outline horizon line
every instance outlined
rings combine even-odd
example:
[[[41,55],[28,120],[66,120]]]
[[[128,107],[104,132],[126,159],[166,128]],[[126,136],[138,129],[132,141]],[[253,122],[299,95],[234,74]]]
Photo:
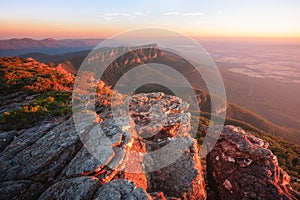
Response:
[[[289,37],[267,36],[188,36],[195,39],[199,39],[203,38],[204,39],[281,39],[296,40],[300,40],[300,36],[298,37]],[[0,40],[9,40],[18,39],[16,40],[27,39],[38,40],[40,41],[49,39],[58,40],[68,40],[66,39],[76,40],[103,39],[108,39],[111,37],[62,37],[64,38],[56,37],[45,37],[41,38],[37,37],[29,37],[26,36],[22,37],[18,37],[4,38],[0,38]]]

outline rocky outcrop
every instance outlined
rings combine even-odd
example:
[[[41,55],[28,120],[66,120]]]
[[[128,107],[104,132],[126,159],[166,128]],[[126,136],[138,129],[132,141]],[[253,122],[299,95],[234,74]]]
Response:
[[[210,188],[216,192],[217,198],[224,199],[300,199],[300,194],[292,189],[290,185],[290,176],[278,166],[277,158],[268,148],[268,143],[263,140],[252,135],[239,128],[232,126],[225,126],[220,136],[219,140],[211,152],[208,154],[207,159],[208,183]]]
[[[126,72],[130,70],[139,65],[149,63],[156,62],[160,57],[164,55],[164,52],[155,44],[151,44],[147,45],[143,45],[134,47],[125,47],[121,46],[116,48],[109,48],[102,50],[95,50],[88,55],[86,65],[87,67],[92,69],[93,72],[99,72],[99,66],[103,66],[104,64],[108,65],[103,74],[101,74],[101,79],[108,85],[114,86],[116,83],[122,76],[126,76]]]
[[[112,118],[111,110],[104,108],[106,114],[102,115],[101,123],[94,123],[95,126],[86,126],[87,118],[83,118],[79,125],[82,127],[83,132],[78,133],[75,128],[73,117],[52,118],[39,122],[38,126],[24,130],[1,133],[0,174],[0,199],[72,199],[76,198],[81,199],[152,199],[149,193],[160,193],[154,198],[163,197],[201,199],[205,198],[204,184],[201,166],[199,162],[198,149],[195,142],[188,134],[190,127],[190,116],[186,111],[188,105],[179,98],[161,93],[137,94],[124,105],[118,105],[118,107],[129,106],[129,115],[120,114],[116,118]],[[171,144],[171,148],[166,148],[165,153],[173,154],[178,157],[169,165],[163,166],[161,171],[155,168],[151,169],[159,158],[155,156],[146,156]],[[82,141],[89,146],[95,147],[95,149],[88,149]],[[186,145],[176,151],[176,147],[182,144]],[[97,131],[101,126],[102,134]],[[107,140],[102,140],[104,136]]]
[[[144,156],[144,166],[146,170],[148,186],[147,191],[152,192],[156,192],[161,191],[168,197],[184,198],[191,199],[205,199],[206,197],[203,175],[196,141],[189,136],[190,124],[190,114],[185,112],[188,108],[188,104],[177,97],[166,95],[162,93],[151,93],[147,95],[139,94],[133,97],[130,104],[129,112],[135,121],[137,134],[145,145],[146,150],[149,156]]]
[[[111,106],[99,104],[96,107],[100,120],[92,123],[87,123],[90,119],[84,115],[78,122],[81,129],[80,134],[76,130],[74,122],[75,116],[51,118],[40,121],[38,126],[23,130],[0,133],[0,199],[162,199],[206,199],[205,185],[199,155],[197,142],[189,136],[191,115],[187,112],[188,104],[177,97],[158,93],[136,94],[126,99],[124,95],[121,102]],[[223,130],[217,143],[207,157],[207,175],[210,199],[300,199],[299,193],[293,190],[290,185],[290,178],[278,165],[277,158],[268,148],[268,143],[234,126],[226,126]]]

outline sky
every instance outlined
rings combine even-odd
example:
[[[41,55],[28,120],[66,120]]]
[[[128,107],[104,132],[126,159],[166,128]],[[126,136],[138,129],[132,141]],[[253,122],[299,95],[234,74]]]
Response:
[[[0,0],[0,39],[18,38],[31,37],[29,38],[41,39],[50,37],[59,39],[66,38],[100,38],[109,37],[121,32],[144,27],[153,27],[171,29],[193,37],[287,37],[291,38],[300,37],[300,0],[153,0],[149,1],[135,0],[109,0],[81,1],[77,0],[69,1],[54,0],[50,1],[18,0]]]

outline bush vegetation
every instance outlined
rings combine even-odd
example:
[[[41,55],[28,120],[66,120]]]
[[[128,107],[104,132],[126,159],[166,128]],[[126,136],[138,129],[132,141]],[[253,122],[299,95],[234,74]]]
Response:
[[[23,59],[16,57],[5,57],[0,59],[0,94],[4,96],[17,92],[21,92],[25,93],[24,97],[26,98],[26,94],[30,95],[35,93],[35,97],[32,102],[10,111],[0,114],[0,128],[3,130],[18,130],[30,127],[32,126],[41,120],[51,116],[63,116],[71,113],[70,104],[70,100],[71,92],[74,80],[74,76],[63,70],[38,62],[32,58]]]
[[[23,106],[18,109],[14,110],[10,112],[6,112],[0,115],[0,122],[3,126],[1,128],[6,131],[13,130],[18,130],[31,127],[37,123],[42,119],[49,117],[58,116],[63,116],[71,114],[71,109],[70,105],[71,97],[71,92],[50,91],[42,94],[35,99],[33,103]]]
[[[49,91],[70,91],[72,87],[74,80],[74,76],[64,70],[61,70],[36,61],[30,58],[26,59],[22,59],[17,57],[5,57],[0,59],[0,94],[9,94],[20,91],[24,91],[30,93],[42,92]]]

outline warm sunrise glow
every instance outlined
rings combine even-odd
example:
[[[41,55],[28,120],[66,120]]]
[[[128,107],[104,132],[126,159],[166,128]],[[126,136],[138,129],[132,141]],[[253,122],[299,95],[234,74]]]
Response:
[[[300,37],[300,25],[299,21],[300,17],[300,2],[295,0],[279,1],[281,0],[251,1],[239,1],[235,0],[225,1],[200,1],[196,0],[192,1],[174,0],[143,2],[134,0],[124,2],[114,1],[74,1],[66,3],[59,1],[26,1],[25,5],[23,1],[7,1],[1,3],[0,22],[1,27],[0,38],[5,39],[15,37],[31,37],[39,39],[47,37],[62,38],[92,38],[107,37],[122,31],[143,27],[153,27],[166,28],[176,30],[191,36],[228,37]]]

